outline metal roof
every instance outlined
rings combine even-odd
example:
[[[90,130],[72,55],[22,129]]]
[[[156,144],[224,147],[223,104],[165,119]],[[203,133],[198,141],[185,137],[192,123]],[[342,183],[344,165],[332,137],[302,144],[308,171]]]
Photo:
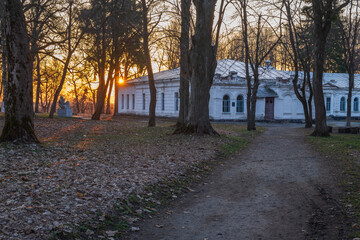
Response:
[[[258,89],[257,98],[274,97],[278,97],[278,95],[275,91],[268,87],[261,87]]]
[[[246,77],[245,63],[243,62],[227,59],[218,60],[218,62],[215,74],[223,78],[229,77],[229,74],[233,74],[236,72],[239,78],[245,79]],[[274,68],[270,66],[268,67],[259,67],[259,74],[260,80],[289,79],[293,76],[293,72],[289,71],[279,71]],[[324,77],[323,84],[328,85],[333,87],[344,88],[348,88],[348,74],[344,73],[324,73]],[[155,81],[168,80],[179,80],[180,76],[180,68],[170,70],[162,71],[154,74]],[[129,83],[144,82],[148,82],[148,76],[144,76],[139,78],[138,78],[127,81]],[[355,88],[360,88],[360,74],[355,74]],[[299,74],[301,76],[304,74],[301,71]],[[253,75],[250,67],[250,74]]]

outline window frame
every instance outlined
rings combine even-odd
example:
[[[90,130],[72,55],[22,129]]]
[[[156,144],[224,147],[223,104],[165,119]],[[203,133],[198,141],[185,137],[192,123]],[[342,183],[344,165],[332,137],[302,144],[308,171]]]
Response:
[[[222,113],[230,113],[231,111],[231,103],[230,96],[227,94],[225,94],[222,99]],[[225,99],[226,98],[228,99]]]
[[[236,112],[239,113],[244,113],[244,99],[243,94],[242,96],[241,94],[237,96],[236,103]]]
[[[143,95],[143,110],[146,110],[146,96],[144,92]]]
[[[346,110],[346,98],[345,97],[341,97],[340,102],[340,112],[345,112]]]
[[[327,97],[325,98],[326,106],[325,104],[326,108],[326,112],[330,112],[331,110],[331,97]]]
[[[124,109],[125,107],[125,102],[124,104],[125,98],[123,93],[121,96],[121,109]]]
[[[161,94],[161,102],[162,106],[161,104],[161,110],[164,111],[165,109],[165,94],[163,91]]]
[[[133,102],[132,108],[134,111],[135,107],[135,94],[132,94],[132,104]]]
[[[355,112],[359,112],[359,98],[357,97],[355,97],[353,103],[353,111]]]
[[[179,92],[175,92],[174,94],[175,100],[175,111],[179,111]]]

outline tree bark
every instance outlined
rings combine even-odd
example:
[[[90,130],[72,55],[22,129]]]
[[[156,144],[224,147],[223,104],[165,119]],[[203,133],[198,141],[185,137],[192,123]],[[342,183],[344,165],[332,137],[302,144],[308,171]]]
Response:
[[[212,128],[209,117],[209,109],[210,89],[212,85],[217,63],[216,57],[217,47],[212,45],[212,27],[214,19],[214,13],[216,0],[193,0],[196,10],[196,16],[195,33],[192,39],[192,46],[190,52],[191,80],[191,90],[189,118],[186,128],[184,132],[202,134],[218,135],[218,133]]]
[[[6,0],[3,1],[5,12],[5,34],[6,50],[8,69],[8,76],[7,81],[5,122],[0,139],[1,142],[10,141],[18,143],[39,143],[34,131],[34,116],[33,107],[32,84],[32,63],[29,48],[29,41],[26,28],[26,24],[24,15],[22,11],[22,3],[18,0]]]
[[[118,94],[119,88],[120,72],[120,66],[118,63],[115,67],[115,96],[114,111],[113,115],[116,116],[118,113]]]
[[[36,84],[36,92],[35,109],[35,113],[39,113],[39,101],[40,95],[41,79],[40,62],[40,58],[38,53],[36,53],[36,69],[37,73]]]
[[[0,5],[2,8],[0,12],[1,20],[1,35],[2,55],[2,75],[1,90],[0,95],[3,94],[2,103],[3,104],[5,109],[6,101],[6,92],[7,72],[7,65],[6,52],[5,33],[5,15],[3,3],[0,3]],[[1,109],[1,104],[0,107]]]
[[[313,86],[314,95],[315,113],[315,127],[314,132],[310,135],[315,136],[329,136],[329,133],[326,120],[326,112],[324,100],[323,89],[323,77],[325,58],[325,49],[327,41],[327,37],[330,31],[331,27],[331,19],[323,18],[324,13],[322,7],[322,2],[317,0],[313,0],[314,24],[314,63]]]
[[[111,96],[114,82],[114,78],[113,77],[110,81],[110,83],[107,99],[106,112],[104,113],[108,114],[111,114]]]
[[[335,0],[328,0],[324,2],[317,0],[312,0],[312,7],[314,23],[314,56],[314,61],[313,88],[315,108],[315,131],[310,135],[315,136],[321,136],[325,137],[330,136],[326,120],[326,112],[324,100],[323,89],[323,84],[322,86],[324,68],[325,58],[325,52],[327,41],[327,37],[331,29],[333,19],[351,0],[347,0],[339,6],[336,5],[337,1]]]
[[[191,13],[190,12],[191,0],[181,0],[181,26],[180,49],[180,91],[179,89],[180,95],[180,104],[179,115],[177,123],[177,128],[175,131],[175,133],[179,131],[181,132],[181,129],[186,126],[186,122],[188,117],[189,107],[189,83],[190,77],[189,54],[189,49],[190,41],[189,37]]]
[[[351,125],[351,110],[352,102],[352,91],[354,87],[354,73],[351,69],[348,74],[349,76],[349,86],[348,91],[347,108],[346,126],[346,127],[350,127]]]
[[[149,10],[146,4],[146,0],[142,0],[142,7],[143,29],[142,33],[143,41],[143,47],[146,65],[147,72],[148,74],[148,78],[150,93],[149,115],[148,127],[154,127],[156,124],[156,90],[153,71],[152,66],[150,53],[149,46],[149,42],[148,21],[148,12]]]

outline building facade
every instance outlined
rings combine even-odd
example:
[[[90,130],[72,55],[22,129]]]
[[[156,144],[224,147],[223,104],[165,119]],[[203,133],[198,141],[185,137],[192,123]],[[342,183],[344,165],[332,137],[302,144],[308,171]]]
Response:
[[[304,114],[302,105],[296,97],[294,93],[292,80],[293,76],[293,72],[281,71],[277,71],[267,61],[267,66],[263,67],[259,70],[260,84],[257,96],[256,115],[256,120],[304,120]],[[209,112],[211,120],[245,120],[247,111],[246,106],[247,85],[245,75],[245,63],[236,61],[226,59],[218,61],[218,65],[216,70],[213,84],[210,90]],[[180,105],[180,97],[179,93],[180,81],[180,68],[160,72],[154,74],[155,82],[157,93],[156,116],[169,117],[178,117]],[[150,95],[147,76],[130,80],[120,86],[118,97],[118,114],[148,115],[149,111]],[[325,73],[323,82],[325,103],[328,116],[338,117],[339,118],[346,117],[348,84],[348,74],[343,74]],[[359,106],[360,94],[360,76],[356,75],[351,109],[353,117],[360,118]]]

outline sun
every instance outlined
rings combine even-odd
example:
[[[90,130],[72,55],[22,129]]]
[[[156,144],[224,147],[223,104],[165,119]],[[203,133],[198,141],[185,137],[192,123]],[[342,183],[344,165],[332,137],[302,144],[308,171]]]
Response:
[[[123,84],[124,83],[124,79],[120,78],[119,80],[119,84]]]

